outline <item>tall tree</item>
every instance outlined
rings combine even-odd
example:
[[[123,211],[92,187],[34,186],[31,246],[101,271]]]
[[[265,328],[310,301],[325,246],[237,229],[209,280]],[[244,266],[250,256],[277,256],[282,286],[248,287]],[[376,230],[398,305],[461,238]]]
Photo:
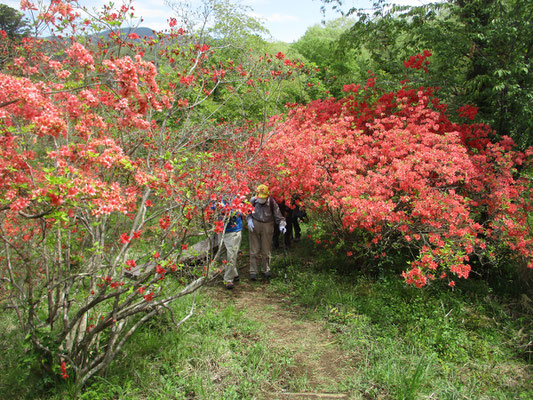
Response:
[[[322,25],[318,24],[308,28],[304,35],[295,43],[291,46],[307,60],[315,64],[319,69],[319,76],[323,81],[330,92],[335,95],[339,95],[342,90],[342,85],[347,82],[351,82],[355,79],[361,76],[361,65],[360,60],[355,51],[347,50],[343,57],[338,57],[338,41],[345,31],[349,29],[355,21],[347,18],[339,18]]]
[[[28,33],[28,21],[24,17],[22,13],[4,4],[0,4],[0,30],[4,31],[8,36],[12,38],[17,36],[24,35]]]
[[[217,122],[229,120],[233,123],[256,124],[261,127],[263,135],[267,134],[269,118],[285,111],[285,104],[305,101],[308,87],[304,72],[309,72],[300,61],[290,59],[274,45],[265,41],[262,36],[270,34],[260,21],[249,15],[251,8],[235,4],[229,0],[205,0],[195,3],[167,0],[167,4],[174,10],[180,25],[190,32],[194,32],[197,41],[208,45],[213,69],[220,72],[212,78],[217,82],[212,95],[197,108],[197,117]],[[248,76],[244,83],[225,74],[226,69],[236,67],[242,76]],[[184,48],[183,43],[177,43],[177,47]],[[223,82],[229,85],[217,84]]]
[[[375,3],[373,13],[369,14],[366,10],[349,9],[344,13],[357,16],[357,21],[339,41],[338,47],[345,52],[355,50],[361,53],[368,52],[368,68],[398,77],[404,72],[397,66],[412,55],[429,49],[433,55],[431,73],[417,77],[423,85],[437,85],[441,87],[441,97],[455,109],[466,103],[479,107],[478,119],[491,125],[500,136],[510,135],[522,150],[533,143],[532,129],[533,125],[533,77],[531,73],[531,53],[533,46],[533,4],[526,0],[500,0],[480,1],[450,0],[446,2],[437,2],[415,7],[390,6],[387,2],[380,0]],[[343,1],[323,0],[324,6],[330,3],[337,3],[337,7],[342,6]]]
[[[465,84],[467,91],[465,97],[478,107],[482,118],[489,123],[501,135],[510,134],[522,148],[533,144],[533,137],[531,133],[533,126],[533,76],[531,72],[531,53],[533,49],[533,3],[525,0],[474,0],[468,1],[456,0],[451,8],[463,27],[470,46],[468,56]]]

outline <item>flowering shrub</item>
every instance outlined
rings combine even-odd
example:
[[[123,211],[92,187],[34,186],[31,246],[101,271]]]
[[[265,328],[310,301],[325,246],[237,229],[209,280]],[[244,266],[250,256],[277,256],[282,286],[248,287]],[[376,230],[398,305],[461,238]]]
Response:
[[[529,267],[533,268],[533,241],[527,218],[532,208],[530,182],[517,171],[530,168],[532,149],[522,153],[513,151],[511,138],[505,137],[497,143],[492,143],[490,126],[478,124],[458,124],[450,122],[445,112],[447,107],[439,102],[432,88],[411,88],[406,85],[394,92],[382,93],[374,88],[375,79],[373,75],[362,89],[359,85],[345,85],[346,98],[341,99],[327,98],[293,109],[286,120],[277,127],[277,133],[264,148],[261,173],[269,180],[273,190],[287,197],[297,193],[308,208],[316,213],[327,215],[332,222],[339,221],[339,231],[359,233],[358,238],[366,241],[362,243],[348,243],[347,255],[383,257],[386,251],[399,246],[410,250],[414,257],[403,273],[406,282],[421,287],[433,279],[446,278],[453,287],[456,278],[469,278],[473,256],[482,261],[494,259],[493,247],[503,245],[519,257],[526,259]],[[414,57],[405,64],[409,68],[426,67],[425,58],[431,54],[425,52],[424,56]],[[459,112],[471,119],[475,117],[475,107],[464,107]]]
[[[227,209],[247,212],[249,205],[244,201],[251,185],[248,166],[249,153],[243,150],[243,142],[253,131],[196,117],[197,108],[223,86],[233,96],[230,86],[248,87],[247,81],[256,82],[256,77],[242,66],[211,61],[215,50],[172,22],[168,32],[135,43],[119,31],[121,21],[131,14],[131,5],[105,6],[98,19],[82,19],[74,1],[55,0],[34,19],[52,27],[58,40],[24,38],[0,74],[0,238],[3,245],[0,254],[0,300],[9,302],[18,314],[20,326],[35,348],[60,367],[61,376],[82,385],[94,375],[104,370],[140,325],[175,300],[196,290],[210,275],[211,253],[204,266],[185,265],[180,254],[188,249],[189,237],[203,232],[208,237],[222,230]],[[291,75],[285,58],[279,56],[270,61],[268,71],[284,71],[278,75],[254,84],[272,85]],[[107,38],[85,35],[90,28],[111,30]],[[160,69],[144,58],[146,52],[159,59]],[[176,273],[179,279],[169,291],[168,273]],[[23,8],[39,12],[34,4],[25,0]],[[127,277],[135,270],[136,280]]]

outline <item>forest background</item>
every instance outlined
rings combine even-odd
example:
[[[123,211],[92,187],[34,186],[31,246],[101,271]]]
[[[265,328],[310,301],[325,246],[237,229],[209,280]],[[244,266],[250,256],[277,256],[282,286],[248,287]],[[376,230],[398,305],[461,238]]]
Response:
[[[411,7],[375,2],[372,12],[346,8],[341,1],[323,0],[323,8],[334,7],[346,16],[311,28],[295,43],[268,42],[261,38],[266,28],[239,6],[225,0],[205,0],[199,7],[187,2],[168,2],[174,13],[161,33],[138,28],[133,3],[110,4],[94,11],[72,1],[20,2],[32,20],[1,4],[0,115],[2,125],[0,169],[2,341],[8,351],[2,366],[2,389],[12,397],[142,398],[158,390],[163,398],[264,398],[273,380],[286,390],[310,390],[300,374],[286,374],[272,365],[295,365],[295,354],[270,350],[256,328],[230,306],[213,302],[212,283],[222,270],[212,245],[203,258],[189,251],[196,242],[222,232],[232,212],[249,212],[249,197],[258,183],[266,182],[277,199],[297,198],[309,213],[308,233],[295,257],[279,254],[274,261],[291,271],[289,279],[275,280],[273,288],[309,310],[339,336],[335,338],[352,357],[346,369],[356,371],[328,389],[360,398],[527,398],[531,393],[531,270],[533,266],[531,226],[532,85],[531,62],[533,4],[520,0],[450,1]],[[245,347],[222,367],[224,375],[213,374],[214,365],[221,369],[219,349],[235,349],[235,340]],[[197,335],[218,343],[195,355]],[[132,365],[143,366],[141,377],[126,377]],[[243,336],[259,339],[261,345],[234,339]],[[253,372],[268,367],[272,374],[263,378]],[[163,348],[176,359],[158,360]],[[211,296],[196,295],[204,286]],[[245,381],[236,377],[248,370]]]

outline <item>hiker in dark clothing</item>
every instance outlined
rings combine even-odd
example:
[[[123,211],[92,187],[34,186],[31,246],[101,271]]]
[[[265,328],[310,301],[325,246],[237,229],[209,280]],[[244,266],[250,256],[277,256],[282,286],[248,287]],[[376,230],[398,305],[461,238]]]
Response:
[[[292,237],[293,219],[293,210],[286,204],[285,199],[281,201],[277,201],[281,213],[284,217],[286,221],[286,226],[287,232],[284,236],[285,246],[290,247],[293,236]],[[280,230],[278,225],[276,224],[274,228],[273,239],[273,245],[274,249],[279,249],[279,240]]]
[[[292,212],[291,219],[291,227],[294,232],[293,236],[290,228],[289,230],[290,234],[294,239],[294,241],[299,241],[301,237],[301,231],[300,222],[306,222],[307,218],[307,214],[304,209],[300,202],[300,196],[297,194],[293,194],[291,201]]]

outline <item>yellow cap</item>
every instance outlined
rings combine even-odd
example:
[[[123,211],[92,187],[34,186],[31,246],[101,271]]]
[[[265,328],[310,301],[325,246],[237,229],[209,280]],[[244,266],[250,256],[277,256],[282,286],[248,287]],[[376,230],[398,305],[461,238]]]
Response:
[[[268,198],[269,196],[269,190],[267,186],[263,184],[262,184],[258,186],[256,191],[257,193],[257,197],[260,198]]]

